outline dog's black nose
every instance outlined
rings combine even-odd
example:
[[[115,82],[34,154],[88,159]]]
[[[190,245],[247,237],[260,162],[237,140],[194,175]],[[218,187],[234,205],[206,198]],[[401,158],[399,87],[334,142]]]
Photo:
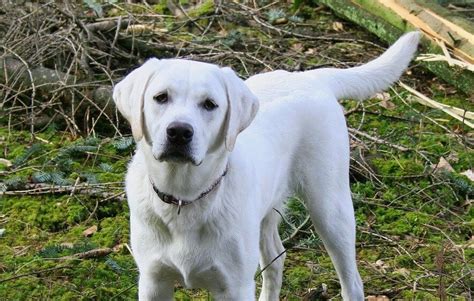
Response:
[[[167,134],[168,141],[173,144],[182,145],[184,145],[190,143],[192,139],[194,133],[193,128],[190,124],[181,122],[174,122],[170,123],[166,130]]]

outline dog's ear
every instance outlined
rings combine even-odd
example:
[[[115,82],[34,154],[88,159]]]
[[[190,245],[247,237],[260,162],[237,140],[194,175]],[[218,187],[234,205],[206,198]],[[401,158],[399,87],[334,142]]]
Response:
[[[158,70],[159,60],[154,58],[147,61],[140,67],[134,70],[130,73],[121,81],[115,85],[113,92],[113,98],[119,111],[127,119],[131,126],[133,136],[136,142],[142,139],[144,132],[144,119],[143,114],[144,98],[145,92],[154,73]]]
[[[257,98],[249,89],[243,81],[237,76],[233,70],[227,67],[221,69],[224,75],[228,107],[225,120],[225,146],[228,151],[232,151],[238,134],[248,127],[254,118],[259,108],[259,103]]]

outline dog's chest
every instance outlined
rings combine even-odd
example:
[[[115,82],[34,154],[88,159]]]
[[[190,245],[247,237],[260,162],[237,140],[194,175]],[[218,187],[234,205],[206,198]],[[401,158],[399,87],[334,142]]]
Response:
[[[194,240],[182,241],[178,240],[170,244],[161,258],[161,265],[166,266],[167,269],[171,269],[178,276],[178,280],[187,288],[205,288],[214,291],[219,291],[228,287],[230,280],[228,274],[229,265],[232,261],[231,257],[237,258],[241,256],[238,252],[231,251],[233,248],[229,250],[229,246],[223,247],[210,242],[204,243],[200,243]]]
[[[243,261],[244,254],[241,247],[232,239],[221,241],[211,237],[206,237],[190,235],[186,235],[175,239],[167,245],[167,247],[161,250],[162,254],[159,264],[167,269],[171,269],[177,276],[179,281],[187,288],[205,288],[214,291],[222,291],[232,283],[236,279],[230,279],[236,274],[230,273],[230,269],[238,269],[239,263]]]

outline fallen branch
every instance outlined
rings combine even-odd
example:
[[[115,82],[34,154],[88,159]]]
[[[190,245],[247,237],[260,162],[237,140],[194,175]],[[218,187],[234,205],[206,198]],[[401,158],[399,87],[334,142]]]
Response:
[[[130,23],[130,19],[126,18],[122,20],[119,16],[118,20],[109,20],[101,21],[93,23],[90,23],[84,26],[89,30],[89,31],[94,33],[97,32],[105,32],[109,31],[118,27],[121,28],[126,28]]]
[[[63,266],[59,266],[45,269],[34,271],[17,275],[16,275],[12,277],[0,280],[0,283],[2,283],[17,279],[28,276],[41,274],[44,273],[49,272],[60,269],[64,269],[73,268],[72,266],[64,265]]]
[[[95,249],[84,252],[78,253],[72,255],[60,257],[59,259],[62,260],[86,259],[93,258],[103,257],[108,255],[114,251],[114,249],[112,248],[97,248],[99,249]]]
[[[106,189],[110,191],[111,187],[103,187],[103,188],[98,185],[83,184],[67,186],[62,186],[40,183],[36,184],[27,184],[25,189],[21,190],[9,190],[0,192],[0,196],[5,195],[15,196],[18,195],[34,195],[57,194],[70,194],[72,193],[85,195],[103,198],[105,202],[105,200],[116,199],[121,200],[125,200],[125,192],[114,193],[110,192],[102,191]],[[105,186],[104,183],[100,185]]]

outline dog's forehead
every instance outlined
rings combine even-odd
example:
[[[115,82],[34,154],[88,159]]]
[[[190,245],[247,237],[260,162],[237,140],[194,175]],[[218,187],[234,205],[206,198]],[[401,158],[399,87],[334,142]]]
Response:
[[[171,59],[169,60],[163,60],[163,64],[160,73],[165,77],[172,77],[176,79],[191,81],[196,82],[205,82],[210,80],[214,80],[218,76],[220,72],[220,68],[215,65],[201,62],[184,60],[176,59]]]
[[[204,94],[209,93],[213,94],[223,89],[222,72],[218,66],[212,64],[194,61],[178,59],[166,59],[161,61],[160,68],[157,72],[157,76],[155,77],[155,81],[162,89],[164,88],[169,90],[180,91],[187,90],[189,94],[192,91],[198,94]]]

